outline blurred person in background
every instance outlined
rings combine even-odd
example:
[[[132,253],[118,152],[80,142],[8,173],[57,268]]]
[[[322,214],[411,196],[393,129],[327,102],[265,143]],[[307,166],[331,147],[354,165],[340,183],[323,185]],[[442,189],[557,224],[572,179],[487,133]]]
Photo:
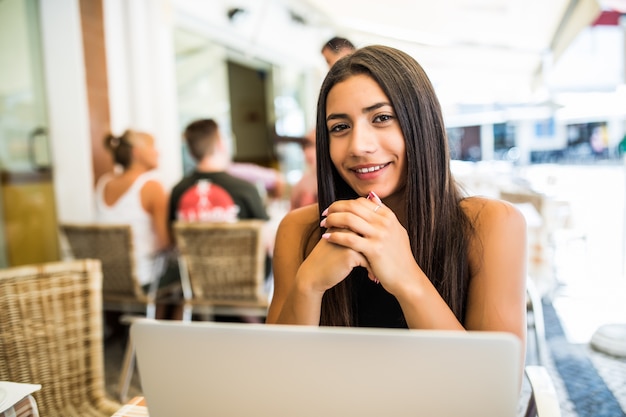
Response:
[[[290,201],[290,208],[291,210],[317,202],[317,187],[316,164],[315,137],[315,131],[313,130],[301,141],[302,148],[306,165],[302,178],[295,184],[291,190]]]
[[[278,200],[282,198],[284,194],[286,186],[286,182],[284,177],[281,172],[276,169],[259,165],[254,163],[236,162],[231,162],[227,170],[228,173],[236,177],[240,178],[257,185],[263,199],[266,203],[270,200]]]
[[[179,181],[172,190],[169,202],[168,219],[170,231],[175,221],[192,222],[235,222],[239,220],[252,219],[269,220],[262,198],[256,185],[233,175],[228,172],[231,162],[230,149],[216,121],[212,119],[199,119],[188,124],[183,134],[188,149],[196,164],[195,169]],[[269,233],[267,227],[263,230],[266,249],[265,271],[266,283],[271,288],[272,279],[271,256],[273,250],[274,234]],[[258,322],[258,318],[244,316],[240,318],[246,322]]]
[[[354,52],[356,48],[348,39],[340,37],[333,37],[324,44],[322,48],[321,52],[330,68],[341,58]]]
[[[96,221],[101,223],[118,224],[129,224],[132,229],[135,266],[138,278],[143,289],[147,292],[153,280],[159,277],[159,288],[171,287],[178,289],[180,282],[175,258],[166,255],[171,247],[171,241],[167,226],[167,193],[155,170],[158,165],[158,155],[153,136],[149,133],[131,130],[126,130],[121,136],[110,134],[105,137],[105,148],[111,153],[116,169],[112,172],[106,173],[99,178],[96,185]],[[164,268],[156,269],[157,256],[162,256],[158,261],[165,261]],[[156,316],[161,317],[165,314],[160,305]]]
[[[257,219],[268,220],[268,216],[261,196],[255,184],[235,176],[228,172],[232,163],[229,148],[222,134],[216,121],[212,119],[200,119],[190,123],[186,128],[183,135],[187,143],[188,149],[196,164],[195,169],[189,174],[184,177],[173,187],[169,201],[168,220],[170,226],[175,220],[194,221],[232,222],[242,219]]]

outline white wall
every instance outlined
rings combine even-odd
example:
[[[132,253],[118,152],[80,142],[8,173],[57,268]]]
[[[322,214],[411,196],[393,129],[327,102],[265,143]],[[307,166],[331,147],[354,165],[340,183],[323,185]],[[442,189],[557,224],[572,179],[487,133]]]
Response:
[[[174,58],[169,0],[105,0],[105,19],[112,130],[118,132],[128,127],[146,130],[154,134],[160,153],[160,172],[166,186],[170,187],[182,177],[182,163],[177,118]],[[40,2],[42,43],[50,135],[50,144],[54,169],[54,186],[59,222],[92,220],[95,213],[91,142],[80,15],[78,0],[47,0]]]
[[[78,0],[47,0],[40,2],[42,43],[48,113],[50,145],[54,169],[53,173],[54,187],[59,221],[91,221],[94,212],[92,164],[90,139],[89,122],[80,19]]]
[[[117,134],[128,128],[132,128],[153,133],[160,154],[159,171],[166,187],[170,188],[182,177],[181,142],[178,121],[173,37],[172,14],[169,0],[104,0],[105,30],[106,41],[111,125],[112,131]]]
[[[546,84],[553,92],[564,91],[572,91],[593,92],[597,91],[614,92],[617,85],[624,83],[624,42],[625,30],[620,26],[592,26],[583,30],[572,42],[568,48],[553,66],[551,73],[547,77]]]

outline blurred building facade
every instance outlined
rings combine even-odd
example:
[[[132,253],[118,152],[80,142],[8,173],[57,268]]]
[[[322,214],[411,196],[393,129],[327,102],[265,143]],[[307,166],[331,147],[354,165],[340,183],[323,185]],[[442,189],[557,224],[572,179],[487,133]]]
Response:
[[[327,70],[319,52],[322,40],[335,35],[338,28],[321,22],[319,18],[298,7],[301,2],[247,2],[248,8],[223,8],[225,1],[167,0],[1,0],[0,5],[0,161],[2,192],[0,196],[0,267],[60,258],[56,222],[89,221],[93,218],[93,186],[97,177],[112,167],[101,141],[108,131],[119,133],[129,127],[153,132],[161,156],[159,171],[166,185],[173,185],[183,174],[188,164],[180,133],[184,125],[198,117],[217,118],[230,140],[235,160],[279,167],[293,184],[305,165],[298,144],[276,139],[302,137],[313,125],[318,88]],[[624,17],[616,10],[603,11],[556,60],[546,52],[542,84],[530,102],[444,106],[453,158],[470,161],[503,160],[516,164],[551,162],[585,162],[619,157],[619,145],[626,131],[625,44]]]

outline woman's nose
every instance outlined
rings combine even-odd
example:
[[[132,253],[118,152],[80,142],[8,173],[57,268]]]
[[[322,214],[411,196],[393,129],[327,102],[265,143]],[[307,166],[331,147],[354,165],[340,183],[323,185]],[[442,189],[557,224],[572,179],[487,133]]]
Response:
[[[377,136],[373,127],[366,123],[356,123],[354,124],[350,142],[350,153],[353,155],[361,155],[375,152],[377,150],[378,146]]]

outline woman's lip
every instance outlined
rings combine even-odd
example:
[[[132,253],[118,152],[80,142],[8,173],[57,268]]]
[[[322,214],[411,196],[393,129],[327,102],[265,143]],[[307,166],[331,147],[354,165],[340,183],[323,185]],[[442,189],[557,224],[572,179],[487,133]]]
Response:
[[[362,166],[351,168],[351,170],[358,174],[367,174],[379,171],[380,170],[385,168],[389,163],[384,163],[386,164],[378,164],[374,165]]]
[[[365,166],[361,166],[356,168],[351,169],[354,175],[360,180],[372,180],[380,176],[386,169],[391,163],[387,163],[385,164],[381,164]]]

